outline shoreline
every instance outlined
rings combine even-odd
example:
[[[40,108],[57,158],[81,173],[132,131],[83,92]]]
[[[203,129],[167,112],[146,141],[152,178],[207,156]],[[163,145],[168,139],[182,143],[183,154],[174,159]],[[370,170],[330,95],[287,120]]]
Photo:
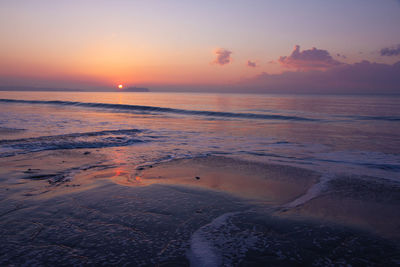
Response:
[[[400,239],[400,216],[396,214],[400,206],[400,184],[392,180],[374,177],[349,175],[320,174],[311,170],[285,165],[259,163],[218,156],[203,157],[188,159],[178,159],[156,165],[141,171],[142,179],[150,181],[144,184],[161,183],[199,187],[228,193],[241,198],[278,209],[279,216],[282,214],[320,220],[357,227],[367,230],[387,238]],[[232,182],[239,187],[232,188]],[[386,222],[382,223],[382,218],[385,218]],[[233,170],[223,170],[229,167]],[[344,205],[349,210],[343,209]],[[195,177],[201,178],[199,181]]]
[[[95,264],[101,262],[112,264],[133,263],[137,265],[156,264],[188,265],[199,266],[206,262],[213,264],[243,265],[267,263],[282,264],[307,264],[326,265],[328,259],[333,262],[355,264],[367,261],[376,264],[393,264],[399,261],[400,250],[396,243],[399,239],[398,232],[400,221],[396,213],[399,207],[400,189],[398,185],[381,179],[376,180],[366,177],[331,177],[325,180],[320,174],[306,169],[274,164],[266,164],[219,156],[198,157],[187,159],[179,159],[143,166],[113,163],[104,151],[79,150],[75,151],[46,151],[0,159],[1,164],[8,167],[1,172],[2,184],[0,193],[1,213],[1,229],[0,264],[25,263],[32,257],[37,264],[55,264],[61,262],[75,264]],[[313,192],[322,182],[324,186]],[[343,209],[344,202],[351,209]],[[364,254],[365,250],[374,250],[369,254]]]

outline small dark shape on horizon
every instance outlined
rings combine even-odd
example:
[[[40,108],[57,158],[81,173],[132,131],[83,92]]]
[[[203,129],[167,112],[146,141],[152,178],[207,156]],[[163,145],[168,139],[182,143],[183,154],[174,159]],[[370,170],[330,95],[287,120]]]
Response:
[[[198,176],[196,176],[195,179],[198,180],[201,178]]]

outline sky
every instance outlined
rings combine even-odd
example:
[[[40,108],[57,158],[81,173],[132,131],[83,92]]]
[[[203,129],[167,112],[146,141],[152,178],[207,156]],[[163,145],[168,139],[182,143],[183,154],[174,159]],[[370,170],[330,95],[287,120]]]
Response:
[[[113,88],[120,84],[127,86],[145,86],[155,90],[260,92],[361,93],[400,93],[400,57],[400,0],[266,0],[262,1],[216,0],[211,1],[143,0],[0,0],[0,85],[90,89],[103,88]]]

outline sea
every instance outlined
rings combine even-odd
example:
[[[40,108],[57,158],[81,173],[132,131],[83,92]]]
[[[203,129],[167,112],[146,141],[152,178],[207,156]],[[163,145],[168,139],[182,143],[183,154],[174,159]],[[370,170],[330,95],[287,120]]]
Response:
[[[0,92],[0,158],[49,150],[62,150],[114,148],[114,160],[121,164],[150,164],[178,158],[189,158],[207,155],[221,155],[254,161],[296,166],[329,174],[341,173],[372,176],[400,180],[400,96],[282,95],[226,94],[192,93],[118,92]]]

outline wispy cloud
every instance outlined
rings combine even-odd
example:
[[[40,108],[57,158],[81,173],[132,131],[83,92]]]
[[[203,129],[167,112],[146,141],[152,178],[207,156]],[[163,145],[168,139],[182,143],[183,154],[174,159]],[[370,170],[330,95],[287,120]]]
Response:
[[[215,51],[216,59],[212,62],[214,63],[222,66],[223,65],[228,64],[230,63],[232,59],[231,58],[232,51],[226,49],[220,48],[216,50]]]
[[[380,50],[380,55],[383,56],[396,56],[400,55],[400,44],[399,44],[396,46],[384,48]]]
[[[247,62],[247,66],[253,68],[257,67],[257,63],[253,61],[249,60]]]
[[[287,68],[292,68],[302,70],[322,70],[330,68],[342,64],[342,63],[332,58],[328,51],[320,49],[314,47],[311,49],[300,51],[300,46],[297,44],[292,52],[289,56],[282,56],[278,59],[278,63]]]

